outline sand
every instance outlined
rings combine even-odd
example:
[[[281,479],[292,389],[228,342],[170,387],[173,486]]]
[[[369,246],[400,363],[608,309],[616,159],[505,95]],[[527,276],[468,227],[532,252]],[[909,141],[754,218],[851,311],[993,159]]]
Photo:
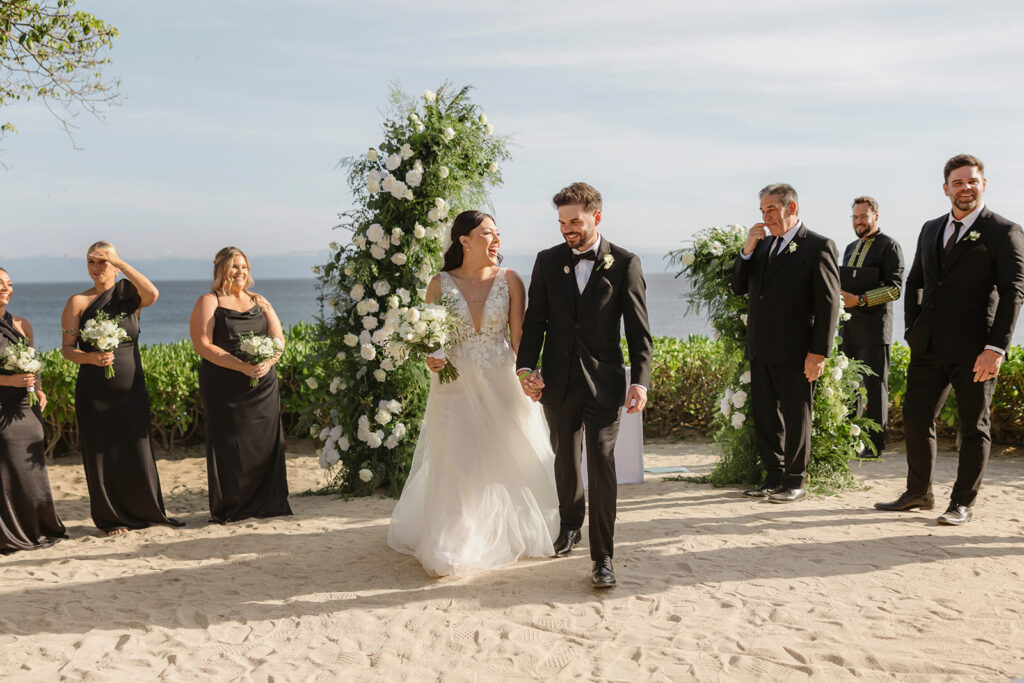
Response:
[[[524,561],[510,568],[462,579],[430,579],[413,558],[392,552],[384,543],[394,499],[292,496],[293,517],[207,525],[204,460],[197,453],[159,461],[168,510],[189,524],[185,529],[156,528],[105,538],[91,526],[81,461],[62,457],[50,470],[59,510],[72,538],[51,548],[0,557],[0,680],[295,680],[522,680],[554,677],[608,680],[1001,680],[1024,675],[1024,457],[1010,453],[992,459],[973,522],[961,528],[937,526],[932,512],[884,513],[871,509],[872,502],[895,498],[902,490],[905,465],[900,446],[881,461],[855,465],[860,489],[783,506],[742,498],[736,490],[666,480],[652,474],[646,483],[620,487],[615,566],[620,585],[600,594],[589,587],[590,562],[585,544],[563,559]],[[715,460],[706,441],[646,446],[647,465],[682,465],[707,473]],[[308,444],[290,445],[289,478],[293,494],[316,486],[321,475]],[[945,503],[956,460],[946,452],[938,459],[936,494]]]

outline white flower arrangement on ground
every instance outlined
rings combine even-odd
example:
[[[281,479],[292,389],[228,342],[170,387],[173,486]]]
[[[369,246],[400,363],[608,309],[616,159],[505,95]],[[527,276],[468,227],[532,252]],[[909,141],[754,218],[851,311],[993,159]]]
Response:
[[[111,318],[105,311],[99,311],[96,316],[87,321],[80,330],[65,331],[79,336],[82,340],[101,352],[113,352],[120,344],[132,340],[125,329],[119,326],[120,321],[124,318],[123,314]],[[105,367],[104,375],[108,379],[115,377],[115,370],[113,364]]]
[[[43,364],[36,349],[28,344],[25,339],[21,339],[17,343],[8,345],[1,355],[3,368],[16,373],[38,376],[43,368]],[[35,383],[28,388],[28,406],[34,406],[39,402],[35,392]]]
[[[282,353],[284,349],[283,341],[275,337],[260,335],[251,332],[241,336],[239,351],[243,353],[250,364],[255,365],[274,359]],[[254,387],[259,385],[259,378],[252,377],[249,384]],[[316,389],[316,384],[314,379],[309,388]]]

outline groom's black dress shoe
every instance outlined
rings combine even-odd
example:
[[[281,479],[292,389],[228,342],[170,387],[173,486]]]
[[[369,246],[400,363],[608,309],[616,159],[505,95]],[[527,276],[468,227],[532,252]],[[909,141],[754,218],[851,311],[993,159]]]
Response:
[[[569,554],[574,546],[580,543],[582,539],[582,535],[580,530],[562,529],[553,544],[555,556],[564,556]]]
[[[806,488],[782,488],[769,494],[767,498],[768,502],[775,503],[787,503],[799,501],[806,497]]]
[[[781,489],[779,485],[769,483],[765,480],[758,488],[754,489],[744,490],[742,493],[743,496],[759,498],[765,498]]]
[[[916,494],[906,490],[898,499],[892,502],[883,502],[874,504],[874,509],[885,511],[907,511],[917,508],[924,510],[931,510],[934,506],[934,497],[932,493],[920,494]]]
[[[605,556],[594,562],[592,574],[592,586],[595,588],[609,588],[616,585],[616,580],[612,566],[612,557]]]
[[[958,526],[969,522],[973,516],[970,507],[951,502],[946,511],[938,517],[937,522],[941,525],[947,525]]]

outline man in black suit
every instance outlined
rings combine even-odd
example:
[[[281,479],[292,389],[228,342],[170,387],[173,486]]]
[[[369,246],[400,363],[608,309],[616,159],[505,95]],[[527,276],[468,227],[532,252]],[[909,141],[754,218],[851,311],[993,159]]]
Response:
[[[891,237],[881,232],[878,227],[878,202],[870,196],[860,196],[852,201],[852,222],[858,239],[846,246],[840,275],[856,273],[875,275],[869,289],[858,287],[853,292],[842,291],[843,305],[850,316],[841,329],[843,353],[866,364],[876,374],[863,376],[866,399],[859,397],[856,412],[858,417],[865,416],[878,424],[881,429],[870,436],[875,450],[863,452],[864,457],[876,457],[885,449],[888,420],[888,381],[892,332],[893,302],[899,298],[903,281],[904,262],[900,245]]]
[[[593,566],[592,584],[599,589],[616,584],[612,564],[617,488],[614,455],[621,407],[625,406],[629,414],[642,411],[646,403],[653,349],[646,308],[646,288],[639,257],[605,240],[596,230],[602,219],[601,193],[586,183],[576,182],[563,189],[553,197],[564,242],[538,254],[530,280],[528,302],[517,360],[517,371],[525,393],[543,404],[555,457],[555,476],[560,508],[560,532],[554,544],[555,555],[566,555],[582,538],[580,530],[587,512],[581,475],[582,433],[586,439],[590,502],[589,543]],[[631,371],[628,390],[620,342],[620,327],[624,326]],[[535,370],[543,348],[542,375]]]
[[[947,510],[938,519],[939,524],[960,525],[970,521],[990,450],[990,404],[1000,366],[1009,345],[1024,296],[1024,234],[1020,226],[992,212],[982,203],[986,185],[983,162],[972,155],[960,154],[945,164],[943,190],[952,203],[951,212],[924,223],[908,278],[905,305],[906,338],[911,351],[904,408],[908,469],[906,491],[895,501],[875,504],[876,509],[898,511],[933,508],[932,472],[936,456],[935,421],[952,385],[956,393],[961,436],[957,476]]]
[[[748,294],[747,344],[745,353],[751,365],[751,393],[754,425],[760,456],[767,475],[759,488],[744,491],[744,495],[784,504],[806,497],[805,478],[810,455],[813,393],[831,349],[837,321],[840,295],[836,247],[832,241],[807,229],[798,216],[798,198],[794,187],[780,182],[763,188],[759,194],[763,222],[752,226],[734,266],[732,289],[738,295]]]

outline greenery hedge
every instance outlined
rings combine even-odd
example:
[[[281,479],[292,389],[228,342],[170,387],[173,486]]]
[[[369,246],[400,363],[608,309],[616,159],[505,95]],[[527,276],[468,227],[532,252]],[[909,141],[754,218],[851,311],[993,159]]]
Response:
[[[656,337],[649,402],[645,417],[645,436],[656,438],[677,438],[690,430],[711,435],[713,429],[712,424],[717,408],[716,399],[726,388],[725,370],[726,358],[722,343],[694,334],[687,339]],[[1015,346],[1010,349],[1007,360],[1003,363],[992,404],[992,439],[999,442],[1024,445],[1024,347]],[[896,342],[892,347],[889,381],[890,395],[889,416],[889,435],[894,438],[902,438],[902,411],[906,388],[906,376],[910,358],[909,347]],[[937,423],[937,431],[940,436],[955,438],[957,430],[956,397],[951,391]]]
[[[205,432],[205,413],[198,386],[198,373],[200,359],[189,342],[185,340],[169,344],[143,345],[140,349],[147,387],[151,398],[151,425],[154,441],[170,450],[176,445],[201,442]],[[306,416],[318,395],[321,373],[316,364],[308,362],[316,355],[318,345],[315,325],[302,322],[285,330],[286,350],[276,367],[281,388],[283,420],[287,435],[308,436],[309,427]],[[43,385],[48,397],[48,404],[43,416],[48,454],[63,454],[79,450],[79,438],[75,415],[75,388],[78,366],[63,358],[58,348],[42,354],[44,362]]]
[[[693,432],[711,435],[718,406],[715,399],[726,389],[727,359],[721,343],[696,334],[688,338],[656,337],[649,401],[645,416],[645,436],[653,438],[678,438]],[[198,390],[199,358],[188,341],[142,346],[140,351],[152,405],[152,428],[154,440],[165,448],[201,442],[205,431],[203,406]],[[315,325],[302,323],[286,329],[286,352],[277,365],[282,398],[283,420],[288,436],[308,437],[310,428],[308,417],[327,389],[321,369],[311,360],[316,358],[319,344]],[[78,435],[74,409],[74,388],[78,367],[61,356],[58,349],[44,352],[43,384],[50,401],[43,415],[48,454],[61,454],[78,451]],[[1015,346],[1002,366],[992,408],[992,436],[996,442],[1024,444],[1024,347]],[[899,343],[893,345],[890,373],[890,436],[902,437],[902,411],[910,349]],[[952,392],[940,416],[939,434],[948,437],[956,436],[956,399]]]

